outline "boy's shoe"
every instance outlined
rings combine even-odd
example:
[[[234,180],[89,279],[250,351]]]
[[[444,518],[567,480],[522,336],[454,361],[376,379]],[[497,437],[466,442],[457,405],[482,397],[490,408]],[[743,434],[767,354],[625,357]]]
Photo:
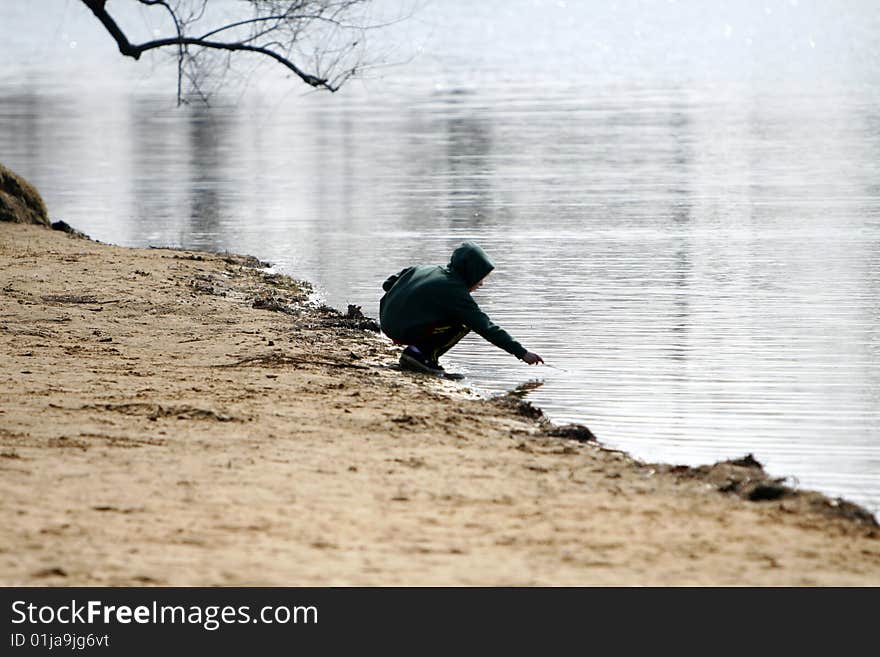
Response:
[[[443,376],[445,372],[444,368],[435,361],[430,361],[417,347],[409,346],[402,352],[399,362],[402,369],[431,374],[438,376]]]
[[[428,360],[422,352],[417,347],[408,346],[401,355],[399,361],[401,369],[406,370],[429,374],[440,377],[452,380],[461,380],[465,376],[461,374],[447,372],[438,362]]]

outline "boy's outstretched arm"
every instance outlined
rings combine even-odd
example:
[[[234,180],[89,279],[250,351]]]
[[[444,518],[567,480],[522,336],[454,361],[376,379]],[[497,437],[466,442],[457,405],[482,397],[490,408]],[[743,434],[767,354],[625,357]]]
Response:
[[[458,317],[460,321],[490,342],[518,358],[531,365],[545,362],[539,355],[527,350],[504,330],[492,322],[473,299],[469,293],[465,293],[454,300],[451,307],[452,312]]]

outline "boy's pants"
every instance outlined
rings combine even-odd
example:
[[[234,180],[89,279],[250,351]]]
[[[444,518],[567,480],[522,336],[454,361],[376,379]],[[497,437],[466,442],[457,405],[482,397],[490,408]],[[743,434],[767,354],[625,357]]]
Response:
[[[453,324],[451,325],[437,325],[430,327],[424,336],[410,343],[422,352],[429,361],[436,363],[441,355],[445,353],[454,346],[466,335],[470,332],[469,328],[460,324]]]

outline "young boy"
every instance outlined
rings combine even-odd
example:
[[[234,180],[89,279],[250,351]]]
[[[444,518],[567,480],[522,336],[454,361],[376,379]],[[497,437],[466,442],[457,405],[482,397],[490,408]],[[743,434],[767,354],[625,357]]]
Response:
[[[380,302],[380,324],[383,332],[398,344],[408,345],[400,357],[400,366],[405,369],[444,376],[445,372],[438,359],[471,330],[495,345],[531,365],[544,362],[540,356],[527,350],[504,330],[493,323],[472,298],[471,293],[481,285],[494,266],[484,251],[474,243],[466,242],[454,250],[448,266],[420,265],[407,268],[387,279],[382,286],[385,293]]]

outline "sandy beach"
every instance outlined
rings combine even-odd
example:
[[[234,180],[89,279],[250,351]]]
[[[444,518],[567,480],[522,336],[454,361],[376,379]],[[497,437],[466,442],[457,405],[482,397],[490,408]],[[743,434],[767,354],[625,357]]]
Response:
[[[308,303],[308,285],[268,272],[253,257],[110,246],[39,227],[0,223],[0,332],[3,386],[0,392],[0,585],[284,585],[880,585],[880,532],[872,516],[851,504],[779,485],[748,459],[699,469],[644,463],[595,442],[584,429],[554,427],[520,395],[481,400],[450,383],[395,370],[398,350],[361,319]]]

